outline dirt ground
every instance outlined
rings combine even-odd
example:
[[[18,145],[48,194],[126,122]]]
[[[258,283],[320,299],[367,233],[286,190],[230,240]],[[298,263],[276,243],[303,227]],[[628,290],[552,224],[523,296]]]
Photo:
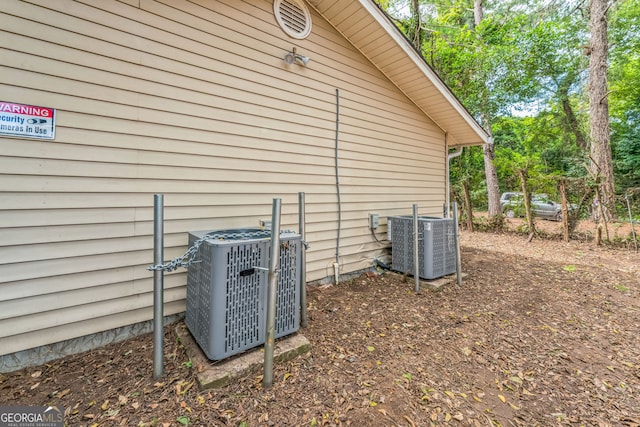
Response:
[[[159,381],[152,380],[152,338],[150,334],[96,350],[8,374],[0,374],[0,405],[58,405],[65,408],[67,426],[412,426],[640,426],[640,280],[640,255],[626,245],[597,247],[586,239],[565,243],[560,240],[535,238],[529,243],[526,235],[461,232],[464,286],[449,285],[438,292],[413,290],[413,281],[395,273],[368,274],[340,285],[310,288],[308,303],[309,326],[301,331],[313,346],[309,354],[275,367],[273,388],[263,390],[259,373],[218,390],[200,392],[195,382],[195,371],[175,333],[175,324],[166,328],[165,376]],[[540,221],[541,228],[559,225]],[[508,225],[517,229],[517,220]]]

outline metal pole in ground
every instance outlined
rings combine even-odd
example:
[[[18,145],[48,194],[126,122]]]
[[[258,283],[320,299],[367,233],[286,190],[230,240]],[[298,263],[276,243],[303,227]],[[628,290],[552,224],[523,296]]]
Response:
[[[420,287],[419,268],[420,263],[419,254],[419,244],[418,221],[418,205],[413,203],[413,250],[414,254],[413,258],[414,270],[415,288],[415,292],[419,292]]]
[[[306,278],[306,249],[307,247],[305,233],[305,193],[300,191],[299,196],[299,233],[301,237],[302,246],[301,250],[300,271],[300,323],[301,327],[306,328],[307,326],[307,301]]]
[[[153,355],[153,378],[158,380],[163,374],[163,311],[164,271],[161,269],[154,269],[154,311],[153,328],[154,332]],[[162,194],[154,194],[154,265],[157,266],[163,263],[164,254],[163,217],[163,213],[164,203]]]
[[[459,241],[458,222],[458,217],[457,202],[453,202],[453,210],[454,232],[454,239],[456,250],[456,266],[457,284],[462,287],[461,255]]]
[[[275,330],[276,308],[278,277],[278,267],[280,250],[280,228],[281,206],[281,199],[274,197],[272,209],[272,221],[268,278],[267,299],[266,326],[266,336],[264,350],[264,364],[263,387],[268,388],[272,386],[273,380],[273,364],[275,344]]]

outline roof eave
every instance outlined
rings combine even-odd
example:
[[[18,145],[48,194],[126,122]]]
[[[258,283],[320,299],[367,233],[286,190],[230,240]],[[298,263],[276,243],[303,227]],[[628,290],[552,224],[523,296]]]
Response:
[[[344,0],[307,0],[316,11],[320,14],[394,84],[443,131],[448,133],[453,145],[471,146],[489,143],[489,135],[479,124],[416,50],[383,10],[371,0],[359,0],[355,2]],[[336,22],[331,18],[337,18],[336,10],[343,10],[355,4],[359,6],[383,31],[384,39],[378,43],[389,43],[390,49],[381,53],[379,49],[375,49],[371,46],[362,46],[357,42],[366,38],[362,31],[373,32],[371,25],[360,26],[358,32],[354,32],[352,27],[345,25],[341,28],[341,22]],[[399,68],[414,70],[410,72],[411,76],[426,77],[425,84],[409,86],[406,72],[398,73]],[[405,59],[402,67],[394,61],[385,64],[383,60],[394,54]],[[437,108],[433,105],[447,106],[444,108]]]

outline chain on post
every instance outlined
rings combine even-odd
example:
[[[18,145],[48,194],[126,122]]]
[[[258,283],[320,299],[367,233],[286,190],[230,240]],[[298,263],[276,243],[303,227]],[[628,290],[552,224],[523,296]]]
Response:
[[[155,271],[159,270],[169,272],[174,271],[181,267],[187,269],[194,263],[199,262],[196,258],[201,244],[207,240],[235,240],[263,238],[270,238],[271,234],[269,230],[234,232],[227,232],[221,230],[205,234],[204,236],[194,242],[192,246],[188,248],[186,252],[182,255],[162,264],[152,265],[146,268],[150,271]],[[291,233],[294,231],[284,230],[280,234]],[[305,247],[307,244],[304,241]]]

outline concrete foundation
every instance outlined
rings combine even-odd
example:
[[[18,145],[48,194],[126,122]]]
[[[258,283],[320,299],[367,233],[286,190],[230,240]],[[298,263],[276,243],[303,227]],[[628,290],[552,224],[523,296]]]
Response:
[[[184,324],[176,325],[176,331],[192,363],[193,368],[197,370],[197,380],[201,390],[221,387],[236,379],[250,375],[261,370],[264,363],[263,347],[258,347],[239,355],[221,361],[211,362],[197,344]],[[311,346],[308,340],[300,334],[296,334],[277,340],[274,357],[274,363],[281,363],[295,358],[310,351]]]
[[[120,342],[132,337],[149,333],[153,331],[153,325],[152,320],[138,323],[60,342],[38,347],[0,356],[0,373],[11,372],[25,368],[44,364],[50,361],[74,354],[80,353],[115,343]],[[184,313],[164,317],[164,326],[177,321],[184,317]]]

